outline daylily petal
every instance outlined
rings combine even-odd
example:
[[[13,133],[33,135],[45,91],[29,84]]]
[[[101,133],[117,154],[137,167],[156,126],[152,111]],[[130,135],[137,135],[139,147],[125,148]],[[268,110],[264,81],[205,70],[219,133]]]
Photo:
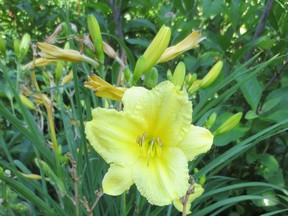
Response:
[[[200,154],[207,152],[211,147],[213,142],[213,136],[210,131],[202,127],[191,125],[189,132],[186,135],[183,140],[179,143],[178,147],[182,150],[186,157],[189,161],[194,159],[194,158]]]
[[[141,116],[146,121],[148,126],[147,131],[143,131],[153,137],[159,137],[164,145],[176,145],[185,135],[188,131],[190,127],[192,119],[192,105],[187,96],[186,92],[180,90],[174,85],[171,82],[168,81],[161,83],[156,87],[149,91],[140,98],[138,103],[135,105],[135,109],[134,116]]]
[[[186,191],[189,186],[188,181],[189,177],[188,172],[188,167],[186,158],[180,150],[174,147],[163,148],[162,156],[158,157],[151,158],[147,164],[147,158],[142,158],[138,160],[133,167],[133,179],[138,189],[143,196],[147,198],[150,203],[161,206],[170,204],[174,200],[179,198],[185,195]]]
[[[103,192],[110,195],[116,196],[121,194],[130,188],[130,186],[134,183],[132,177],[132,173],[130,167],[126,168],[115,164],[111,164],[111,165],[107,173],[106,173],[102,182]]]
[[[127,89],[124,94],[122,98],[122,101],[124,105],[124,111],[134,111],[136,106],[143,96],[143,95],[147,93],[149,91],[145,88],[141,87],[132,87],[128,89]]]
[[[137,136],[142,132],[142,128],[141,119],[134,116],[132,117],[128,113],[122,112],[118,112],[115,110],[104,109],[100,108],[97,108],[92,111],[93,120],[86,123],[85,131],[87,138],[92,146],[102,157],[107,163],[112,163],[114,162],[123,165],[128,165],[135,162],[139,156],[139,146],[136,142]]]

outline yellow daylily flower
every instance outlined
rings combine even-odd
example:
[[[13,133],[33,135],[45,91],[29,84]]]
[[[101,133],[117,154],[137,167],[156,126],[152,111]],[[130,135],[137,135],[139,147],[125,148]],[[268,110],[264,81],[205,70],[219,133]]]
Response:
[[[199,43],[206,38],[205,37],[201,37],[201,33],[198,31],[194,31],[183,40],[177,44],[173,46],[167,48],[162,55],[159,60],[159,63],[164,62],[166,62],[176,57],[186,51],[194,48],[197,47],[198,43]]]
[[[126,90],[126,88],[116,87],[113,86],[107,82],[96,75],[94,74],[93,74],[88,77],[88,82],[87,80],[84,84],[84,86],[94,91],[95,95],[97,95],[97,96],[119,101],[121,100],[123,95]]]
[[[192,105],[186,92],[181,90],[169,81],[164,81],[151,90],[148,90],[142,87],[132,87],[126,90],[122,98],[124,107],[123,111],[117,111],[113,109],[96,108],[92,112],[93,119],[86,123],[85,130],[87,138],[92,146],[110,166],[109,170],[105,175],[102,184],[104,193],[111,195],[119,195],[129,189],[131,185],[135,183],[137,188],[142,195],[152,204],[160,206],[171,204],[174,200],[179,199],[186,194],[186,191],[189,186],[188,182],[189,178],[188,161],[190,161],[200,154],[207,152],[211,147],[213,140],[213,136],[207,129],[197,126],[191,125],[192,117]]]
[[[191,204],[194,200],[200,196],[201,196],[204,191],[204,190],[200,184],[196,184],[196,183],[192,186],[194,186],[193,191],[193,193],[189,195],[188,200],[186,206],[186,213],[189,214],[192,212],[190,210]],[[181,199],[176,199],[178,200],[173,201],[173,204],[176,209],[181,212],[183,211],[183,202],[182,204]]]
[[[75,50],[67,49],[63,49],[47,43],[38,42],[37,45],[40,49],[42,51],[40,54],[41,57],[44,58],[55,60],[64,60],[74,62],[82,62],[80,61],[86,62],[92,65],[93,67],[97,68],[99,65],[99,63],[94,60]]]

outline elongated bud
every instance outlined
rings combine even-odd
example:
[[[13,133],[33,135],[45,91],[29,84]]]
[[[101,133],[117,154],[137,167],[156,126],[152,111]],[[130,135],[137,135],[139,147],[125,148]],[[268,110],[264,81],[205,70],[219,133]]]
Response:
[[[127,80],[125,81],[129,81],[130,79],[131,72],[129,68],[127,67],[125,67],[123,71],[125,79]]]
[[[15,39],[13,43],[14,51],[17,57],[20,58],[20,41],[16,39]]]
[[[242,117],[242,112],[238,112],[240,113],[235,114],[226,120],[213,134],[216,136],[217,135],[224,134],[232,130],[240,121]]]
[[[21,175],[28,179],[35,180],[40,180],[43,178],[39,175],[35,174],[29,174],[21,173]]]
[[[64,66],[64,62],[62,61],[58,61],[57,64],[55,71],[55,83],[58,84],[62,76],[62,74]]]
[[[88,27],[92,40],[93,43],[95,48],[96,54],[97,59],[102,63],[104,62],[104,55],[102,39],[100,28],[97,20],[94,15],[88,15],[87,21],[88,25]]]
[[[143,73],[143,69],[145,66],[145,58],[144,56],[140,56],[138,59],[138,62],[137,60],[136,64],[132,78],[131,82],[134,83],[136,83],[139,79]]]
[[[171,29],[167,27],[163,25],[153,40],[144,53],[143,56],[145,60],[144,63],[144,67],[139,68],[139,66],[138,61],[144,61],[139,58],[136,64],[135,69],[133,75],[132,83],[136,83],[139,79],[141,75],[149,71],[159,60],[161,56],[167,47],[169,43],[171,35]]]
[[[188,94],[192,95],[197,92],[200,88],[200,84],[202,80],[195,80],[189,88],[188,90]]]
[[[153,67],[146,75],[145,79],[144,84],[146,87],[151,89],[151,88],[155,87],[158,83],[158,73],[157,69]]]
[[[2,36],[1,34],[0,36],[0,54],[1,52],[6,59],[6,41]]]
[[[29,34],[27,32],[22,38],[20,45],[20,58],[22,59],[27,55],[29,48],[29,46],[31,38]]]
[[[35,61],[32,61],[28,63],[27,64],[22,66],[21,69],[24,70],[29,69],[33,67],[41,67],[46,66],[52,64],[57,64],[57,60],[53,60],[44,58],[39,58],[35,59]]]
[[[177,65],[172,78],[172,83],[180,88],[182,87],[184,81],[186,70],[185,64],[182,62],[181,62]]]
[[[214,111],[209,117],[208,119],[204,124],[206,128],[210,129],[214,124],[216,120],[217,116],[217,115]]]
[[[205,77],[203,78],[201,83],[200,84],[200,88],[205,88],[211,85],[216,79],[221,71],[222,67],[223,67],[223,63],[222,61],[218,61],[211,69]]]
[[[20,96],[19,96],[21,101],[24,105],[25,106],[29,109],[31,110],[35,110],[35,107],[33,103],[25,96],[21,94]]]

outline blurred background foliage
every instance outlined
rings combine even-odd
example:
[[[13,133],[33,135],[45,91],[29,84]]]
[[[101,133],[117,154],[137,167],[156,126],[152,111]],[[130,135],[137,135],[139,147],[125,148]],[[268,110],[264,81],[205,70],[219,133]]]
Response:
[[[54,160],[55,156],[45,141],[50,139],[44,112],[40,115],[27,110],[21,103],[18,96],[17,81],[24,84],[29,73],[20,70],[21,65],[33,60],[32,48],[21,62],[14,51],[15,41],[20,41],[25,32],[30,34],[32,43],[43,41],[63,22],[76,24],[77,32],[73,32],[68,28],[57,37],[57,46],[62,46],[68,40],[76,50],[81,50],[82,45],[77,38],[88,32],[87,23],[87,15],[94,14],[99,22],[103,39],[118,51],[119,55],[128,61],[130,69],[134,67],[136,59],[140,56],[163,24],[172,28],[172,38],[170,44],[175,44],[187,36],[193,30],[200,30],[206,38],[197,49],[190,50],[166,64],[158,64],[159,82],[164,80],[168,69],[174,70],[179,61],[185,61],[187,72],[202,78],[216,61],[220,59],[224,61],[223,69],[213,86],[199,92],[197,96],[192,98],[194,108],[193,115],[194,124],[202,126],[213,112],[217,113],[217,120],[211,128],[214,132],[232,113],[243,112],[243,117],[239,125],[229,132],[215,137],[214,147],[208,154],[197,159],[190,167],[196,181],[204,183],[205,193],[191,205],[194,215],[287,215],[288,207],[287,185],[288,181],[288,136],[287,132],[288,106],[288,75],[287,71],[288,31],[288,2],[284,0],[174,0],[167,1],[147,0],[124,1],[120,0],[98,1],[82,1],[0,0],[0,29],[2,38],[6,41],[6,53],[1,52],[0,87],[1,106],[0,113],[0,147],[1,185],[2,201],[0,205],[0,215],[86,215],[98,196],[94,191],[100,188],[102,178],[108,167],[87,144],[83,130],[83,122],[91,118],[90,109],[97,106],[104,106],[105,102],[83,87],[82,83],[93,70],[86,65],[66,65],[62,72],[66,75],[71,68],[77,72],[74,82],[61,87],[54,87],[56,100],[54,115],[58,141],[62,148],[61,157],[61,168],[57,167]],[[178,215],[173,206],[163,207],[150,206],[137,192],[133,186],[130,192],[119,197],[102,196],[92,212],[96,215]],[[105,58],[105,79],[115,84],[120,66],[112,59]],[[50,92],[49,75],[53,75],[55,68],[48,67],[44,69],[36,69],[37,78],[43,88],[43,92]],[[18,172],[37,174],[51,178],[49,183],[27,179]],[[41,158],[56,173],[56,177],[39,164]],[[79,211],[75,211],[75,199],[78,199]],[[38,126],[44,124],[40,134]],[[77,173],[78,179],[73,175],[73,170]],[[9,174],[7,170],[11,170],[13,178]],[[74,185],[78,184],[77,192]]]

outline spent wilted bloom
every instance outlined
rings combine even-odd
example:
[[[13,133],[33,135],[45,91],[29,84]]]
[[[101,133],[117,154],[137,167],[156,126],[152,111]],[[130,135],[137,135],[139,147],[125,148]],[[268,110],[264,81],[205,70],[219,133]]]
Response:
[[[57,64],[57,60],[52,59],[52,60],[50,59],[42,58],[39,58],[35,59],[36,60],[30,62],[25,65],[24,65],[20,68],[23,70],[29,69],[33,67],[41,67],[46,66],[52,64]]]
[[[160,206],[171,204],[175,200],[179,199],[185,195],[189,184],[189,176],[188,161],[190,161],[200,154],[207,152],[211,147],[213,140],[213,136],[210,131],[202,127],[191,125],[192,117],[192,105],[188,98],[186,91],[182,91],[176,86],[169,81],[164,81],[151,90],[148,90],[142,87],[131,87],[125,91],[122,100],[124,107],[123,111],[117,111],[113,109],[96,108],[92,112],[93,119],[86,123],[85,130],[87,138],[92,146],[110,166],[109,170],[105,175],[102,184],[104,193],[111,195],[119,195],[129,189],[131,185],[135,184],[140,193],[152,204]]]
[[[87,80],[84,84],[84,86],[94,91],[95,95],[106,98],[114,100],[121,100],[126,88],[116,87],[113,86],[107,82],[96,75],[94,74],[93,74],[88,77],[88,82]]]
[[[193,188],[193,193],[189,194],[189,195],[186,206],[186,213],[189,214],[192,212],[190,210],[191,204],[194,200],[200,196],[201,196],[204,191],[204,190],[200,184],[198,184],[194,183]],[[178,199],[172,202],[174,206],[177,210],[182,212],[183,210],[183,201],[182,199]]]
[[[162,55],[159,60],[160,64],[162,62],[166,62],[176,57],[184,52],[194,48],[203,40],[205,39],[205,37],[201,37],[201,33],[198,31],[193,31],[193,32],[180,42],[177,44],[173,46],[167,48]]]
[[[86,62],[90,64],[94,67],[97,68],[99,65],[99,63],[85,55],[75,50],[67,49],[63,49],[47,43],[38,42],[37,45],[40,49],[41,50],[40,55],[42,58],[46,58],[52,60],[64,60],[74,62]]]

